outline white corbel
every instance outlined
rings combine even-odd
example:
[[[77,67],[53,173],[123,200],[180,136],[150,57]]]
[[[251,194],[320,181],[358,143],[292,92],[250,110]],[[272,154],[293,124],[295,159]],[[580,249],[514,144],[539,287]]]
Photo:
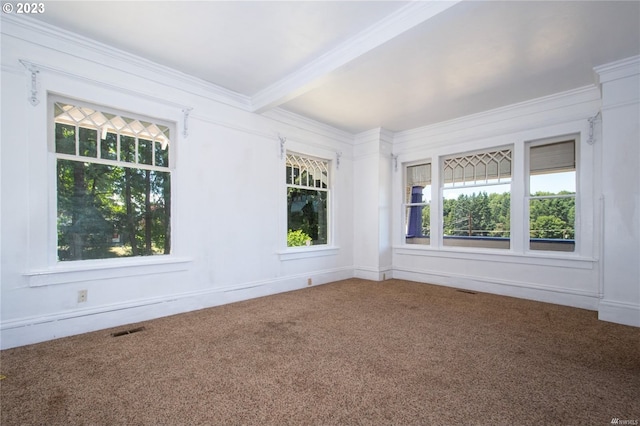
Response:
[[[342,153],[341,151],[337,151],[336,154],[336,169],[339,169],[340,165],[340,164]]]
[[[191,108],[187,107],[187,108],[182,109],[183,115],[183,138],[187,138],[189,134],[188,131],[188,122],[189,116],[193,108]]]
[[[593,145],[595,142],[595,124],[598,119],[601,118],[601,114],[599,111],[595,116],[591,117],[588,119],[589,125],[589,136],[587,140],[588,145]]]
[[[284,157],[285,149],[285,145],[287,138],[282,136],[279,133],[278,136],[280,143],[280,158],[283,159]]]
[[[33,107],[37,105],[41,102],[38,98],[38,75],[40,71],[35,65],[31,63],[26,61],[20,60],[20,62],[26,69],[30,74],[30,91],[29,95],[28,100]]]
[[[397,173],[398,167],[398,155],[393,155],[395,154],[391,153],[391,158],[393,162],[394,166],[394,171],[396,171]]]

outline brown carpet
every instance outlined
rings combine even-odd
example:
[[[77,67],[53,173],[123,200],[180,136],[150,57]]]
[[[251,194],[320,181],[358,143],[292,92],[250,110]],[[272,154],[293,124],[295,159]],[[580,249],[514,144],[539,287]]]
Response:
[[[3,426],[25,424],[58,425],[237,425],[336,425],[432,425],[472,424],[491,425],[609,425],[613,419],[640,420],[640,329],[599,321],[595,312],[481,293],[472,294],[448,288],[395,280],[380,283],[354,279],[48,342],[2,351],[0,369],[1,422]],[[145,330],[116,338],[110,333],[142,326]]]

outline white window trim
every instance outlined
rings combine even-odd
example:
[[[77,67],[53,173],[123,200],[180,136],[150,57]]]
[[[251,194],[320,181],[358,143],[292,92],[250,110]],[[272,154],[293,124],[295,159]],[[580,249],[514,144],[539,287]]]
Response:
[[[402,187],[401,194],[401,211],[400,215],[401,239],[403,246],[410,245],[408,246],[429,247],[433,244],[433,226],[434,218],[433,220],[434,210],[433,212],[434,200],[434,175],[437,175],[434,169],[434,164],[438,165],[432,158],[429,157],[419,160],[402,163],[402,172],[401,183]],[[429,185],[431,190],[431,203],[415,203],[407,202],[405,191],[408,186],[407,177],[407,171],[409,167],[420,165],[429,163],[431,172],[430,181]],[[410,244],[406,243],[407,235],[406,231],[409,224],[405,222],[406,213],[406,209],[413,206],[430,206],[430,227],[429,244]]]
[[[170,255],[135,257],[87,260],[83,260],[71,262],[58,262],[59,264],[51,268],[40,270],[32,270],[23,274],[27,281],[29,287],[35,287],[93,280],[99,280],[120,278],[153,274],[183,271],[188,269],[188,264],[192,262],[192,258],[183,258]]]
[[[192,262],[193,258],[176,255],[176,211],[177,198],[175,190],[176,180],[176,145],[181,139],[177,132],[176,122],[169,120],[134,113],[124,109],[118,109],[71,97],[48,93],[46,107],[47,169],[48,191],[48,208],[47,264],[46,268],[30,268],[23,275],[27,280],[29,286],[41,286],[87,280],[118,278],[150,274],[180,271],[186,269],[186,263]],[[171,173],[171,253],[166,255],[145,256],[67,261],[58,261],[57,256],[57,190],[56,173],[58,156],[55,151],[55,140],[53,106],[54,102],[65,102],[131,118],[154,121],[170,128],[172,139],[169,145],[169,167],[161,169]]]
[[[434,173],[437,174],[437,179],[438,185],[432,185],[432,210],[434,207],[435,188],[437,191],[437,235],[436,245],[434,245],[434,211],[431,212],[432,227],[431,247],[436,248],[441,251],[477,253],[494,253],[497,255],[516,252],[519,250],[514,245],[514,222],[513,218],[514,212],[514,205],[513,201],[514,185],[518,185],[518,180],[522,178],[518,174],[518,166],[516,162],[518,154],[519,148],[517,143],[508,143],[506,144],[490,145],[476,149],[443,154],[438,157],[437,169],[432,166],[432,184],[434,181]],[[444,246],[443,192],[446,189],[484,187],[494,185],[493,184],[486,185],[482,184],[464,185],[456,186],[445,188],[443,168],[444,169],[444,160],[470,155],[478,154],[490,151],[501,151],[507,149],[511,150],[511,172],[509,180],[511,198],[510,209],[510,226],[509,249],[484,248],[457,246]],[[498,181],[495,185],[503,184]]]
[[[495,261],[505,258],[522,258],[523,262],[544,265],[586,263],[597,261],[599,239],[589,228],[599,216],[596,210],[602,201],[593,195],[593,175],[596,171],[591,146],[583,146],[582,143],[589,130],[587,120],[576,120],[565,124],[545,129],[536,129],[495,136],[494,138],[484,138],[472,147],[468,141],[457,145],[439,145],[435,147],[401,155],[400,160],[404,166],[431,160],[432,167],[431,238],[430,245],[418,245],[406,244],[404,236],[404,221],[402,213],[396,217],[394,227],[397,231],[394,240],[393,250],[397,255],[440,256],[449,258],[476,259],[480,254]],[[512,157],[511,206],[511,250],[498,250],[442,246],[441,185],[433,183],[441,181],[440,164],[443,158],[450,157],[453,151],[459,153],[472,153],[511,145],[513,151]],[[527,144],[533,142],[547,143],[569,139],[573,138],[576,142],[576,225],[575,252],[529,250],[528,219],[528,211],[525,211],[524,198],[527,194],[528,158]],[[402,172],[395,181],[394,201],[404,206],[405,171],[401,168]],[[590,192],[585,193],[585,184]],[[514,202],[518,198],[522,203]]]
[[[526,255],[533,256],[538,256],[542,255],[550,258],[560,257],[565,258],[581,258],[582,248],[581,216],[582,212],[582,198],[580,181],[581,169],[580,143],[581,139],[579,133],[570,133],[572,134],[561,135],[539,139],[524,141],[524,149],[525,155],[522,176],[524,180],[524,191],[523,198],[524,216],[523,214],[524,221],[522,229],[524,239],[522,250]],[[566,252],[549,250],[534,250],[530,249],[530,234],[529,230],[530,212],[530,201],[532,198],[530,195],[530,148],[564,141],[571,139],[575,140],[575,164],[576,188],[574,197],[575,201],[574,246],[574,251],[570,252]]]
[[[339,254],[340,247],[335,244],[335,237],[334,220],[335,212],[333,211],[334,201],[336,194],[335,184],[337,172],[336,162],[331,160],[332,157],[335,153],[326,149],[306,145],[293,140],[287,140],[288,147],[281,159],[277,164],[277,176],[284,176],[283,170],[286,170],[286,153],[290,153],[317,159],[328,162],[329,176],[328,182],[327,213],[327,244],[295,247],[287,247],[287,240],[288,222],[287,213],[287,189],[286,178],[282,180],[282,202],[279,203],[280,207],[279,248],[276,253],[280,261],[285,261],[315,258],[327,256],[333,256]]]

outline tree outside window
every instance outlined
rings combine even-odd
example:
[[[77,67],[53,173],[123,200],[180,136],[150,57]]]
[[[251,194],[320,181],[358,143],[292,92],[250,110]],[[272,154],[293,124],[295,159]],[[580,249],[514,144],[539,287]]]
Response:
[[[61,101],[53,103],[54,121],[54,151],[56,156],[57,184],[57,249],[59,261],[66,261],[169,254],[171,250],[170,218],[171,214],[171,173],[169,167],[169,152],[170,132],[169,127],[148,121],[99,111],[93,108]]]
[[[532,145],[529,151],[529,232],[529,250],[575,251],[575,221],[576,177],[575,144],[574,140]]]
[[[328,243],[328,213],[327,206],[329,195],[329,165],[328,161],[304,156],[292,153],[288,153],[286,158],[287,210],[287,247],[298,246],[322,245]]]
[[[510,217],[512,158],[512,149],[496,149],[465,155],[445,158],[443,162],[443,192],[442,206],[443,228],[443,246],[478,247],[508,249],[510,245]]]

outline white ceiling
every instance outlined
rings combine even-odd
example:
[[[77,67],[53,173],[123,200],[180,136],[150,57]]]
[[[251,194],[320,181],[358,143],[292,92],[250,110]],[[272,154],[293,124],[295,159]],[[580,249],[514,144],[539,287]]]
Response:
[[[640,1],[468,1],[452,1],[192,1],[55,1],[46,3],[46,13],[38,16],[41,20],[173,68],[248,97],[257,113],[279,107],[354,133],[380,127],[397,132],[596,83],[594,66],[640,54]]]

